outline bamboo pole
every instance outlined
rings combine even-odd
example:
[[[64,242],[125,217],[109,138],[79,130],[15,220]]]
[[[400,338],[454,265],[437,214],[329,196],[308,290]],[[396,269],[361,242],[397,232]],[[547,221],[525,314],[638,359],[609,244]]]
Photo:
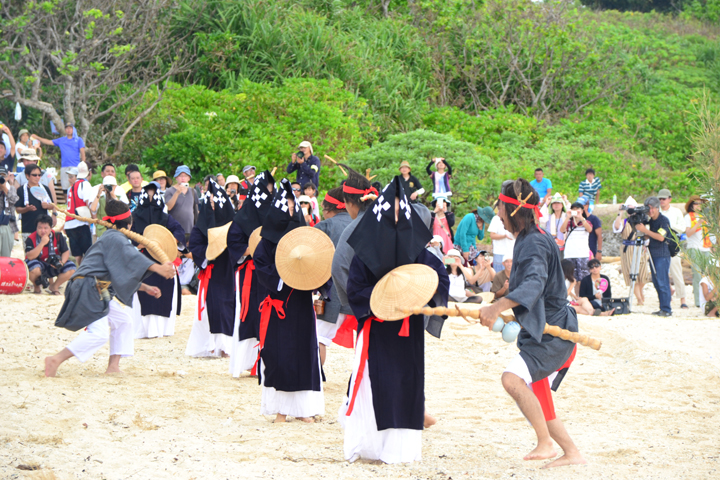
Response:
[[[412,314],[461,316],[467,320],[467,317],[475,319],[479,319],[480,313],[480,309],[462,309],[456,305],[455,309],[443,307],[422,307],[406,308],[402,309],[404,314]],[[570,331],[559,327],[546,324],[543,333],[556,337],[597,350],[601,348],[602,343],[601,341],[579,333]],[[511,310],[509,310],[501,313],[500,317],[506,324],[516,320]]]
[[[119,229],[112,223],[97,219],[82,217],[60,210],[53,204],[53,209],[73,219],[81,221],[100,225],[117,230],[122,233],[127,237],[139,244],[143,245],[150,251],[152,255],[162,263],[168,263],[169,259],[158,243],[143,236],[137,233],[124,228]]]

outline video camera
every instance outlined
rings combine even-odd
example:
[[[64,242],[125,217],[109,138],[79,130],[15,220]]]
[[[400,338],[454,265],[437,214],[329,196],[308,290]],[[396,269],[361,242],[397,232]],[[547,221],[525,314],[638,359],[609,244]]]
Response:
[[[628,207],[625,205],[621,205],[620,210],[627,211],[628,215],[627,221],[630,223],[633,228],[639,224],[648,224],[650,220],[649,213],[649,207],[645,206]]]

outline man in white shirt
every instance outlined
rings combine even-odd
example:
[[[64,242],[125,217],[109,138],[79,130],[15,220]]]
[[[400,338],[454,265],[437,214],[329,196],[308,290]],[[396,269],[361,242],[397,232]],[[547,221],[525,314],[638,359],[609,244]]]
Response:
[[[658,197],[660,201],[660,213],[668,218],[672,229],[678,237],[686,231],[684,216],[681,210],[670,205],[672,199],[670,190],[666,189],[661,189],[658,193]],[[685,282],[683,277],[681,260],[679,255],[671,258],[669,273],[673,281],[676,291],[677,296],[681,298],[681,308],[685,309],[689,308],[686,302]]]
[[[514,236],[504,228],[504,225],[499,215],[495,215],[492,219],[487,229],[492,240],[493,248],[493,269],[497,272],[503,271],[504,267],[502,263],[504,256],[513,252],[515,241]]]
[[[91,218],[91,212],[89,207],[94,199],[93,194],[93,189],[87,179],[89,172],[88,166],[85,162],[81,161],[77,167],[70,167],[67,171],[68,182],[70,186],[67,193],[68,201],[68,208],[66,212],[87,218]],[[92,234],[88,223],[79,220],[67,218],[64,226],[65,232],[69,240],[71,253],[77,259],[77,265],[80,265],[83,257],[92,244]]]

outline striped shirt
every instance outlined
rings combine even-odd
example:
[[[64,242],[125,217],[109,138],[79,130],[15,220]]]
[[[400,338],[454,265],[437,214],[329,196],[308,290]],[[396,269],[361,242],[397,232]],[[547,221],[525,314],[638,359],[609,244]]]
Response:
[[[579,193],[588,197],[594,201],[597,193],[602,187],[601,182],[599,178],[595,177],[591,183],[586,179],[579,184]]]

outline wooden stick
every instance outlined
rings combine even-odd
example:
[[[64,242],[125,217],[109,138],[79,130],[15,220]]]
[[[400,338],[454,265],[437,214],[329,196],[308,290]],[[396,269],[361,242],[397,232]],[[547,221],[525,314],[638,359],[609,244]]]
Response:
[[[271,175],[273,178],[277,169],[277,167],[273,167],[273,168],[271,172]]]
[[[135,242],[143,245],[150,251],[152,255],[162,263],[168,263],[169,259],[158,243],[153,240],[148,239],[137,233],[124,228],[118,229],[114,224],[102,220],[82,217],[59,210],[56,205],[51,204],[54,210],[58,211],[71,218],[88,223],[98,224],[109,228],[116,229]]]
[[[338,166],[345,176],[347,176],[347,173],[342,166],[339,165],[337,161],[327,155],[324,155],[324,159],[325,158],[331,161]]]
[[[511,217],[515,217],[514,216],[517,212],[521,208],[525,205],[531,196],[532,196],[533,192],[532,192],[528,194],[528,195],[524,200],[520,199],[519,200],[519,204],[515,210],[511,213]]]
[[[462,309],[456,305],[454,309],[443,307],[422,307],[406,308],[402,309],[404,314],[444,315],[453,316],[459,315],[467,320],[467,317],[478,319],[480,318],[480,309]],[[589,347],[595,350],[600,350],[602,343],[601,341],[579,333],[570,331],[559,327],[546,324],[543,333]],[[501,313],[500,317],[506,324],[516,320],[511,310],[509,310]]]

